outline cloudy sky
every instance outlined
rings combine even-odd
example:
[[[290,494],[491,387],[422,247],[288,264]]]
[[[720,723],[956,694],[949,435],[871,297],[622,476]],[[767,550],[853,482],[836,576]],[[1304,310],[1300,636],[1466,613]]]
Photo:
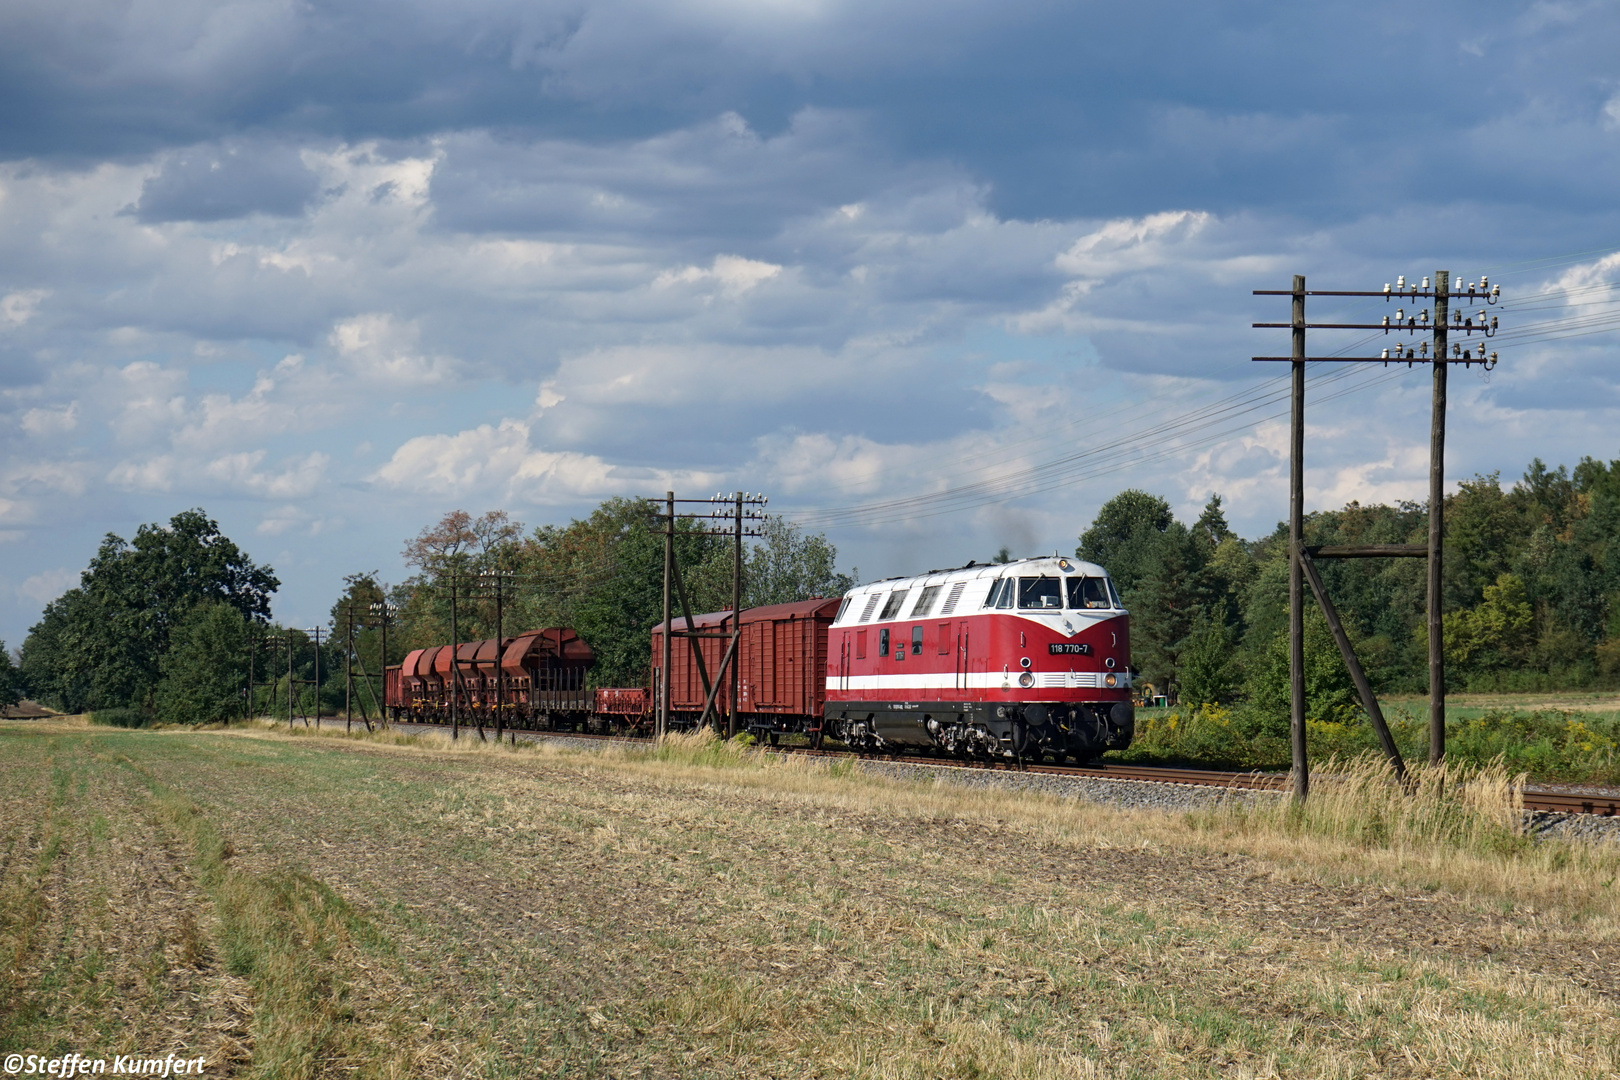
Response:
[[[1502,283],[1505,325],[1552,327],[1499,340],[1500,368],[1453,372],[1449,477],[1620,453],[1610,282],[1620,271],[1620,14],[1613,3],[1122,3],[549,0],[7,0],[0,15],[0,634],[16,646],[45,603],[73,583],[101,537],[199,505],[284,581],[276,615],[309,626],[355,569],[398,580],[403,540],[450,509],[505,509],[526,523],[566,522],[607,496],[747,490],[827,534],[865,578],[992,556],[1070,548],[1101,502],[1127,485],[1158,491],[1189,516],[1220,491],[1240,532],[1266,533],[1286,510],[1279,370],[1248,357],[1286,351],[1286,332],[1249,330],[1251,321],[1286,318],[1286,299],[1251,297],[1305,272],[1313,288],[1368,288],[1442,268]],[[1425,497],[1429,373],[1341,366],[1311,371],[1310,506]],[[1318,301],[1311,314],[1377,319],[1385,306]],[[1381,348],[1322,333],[1311,353]]]

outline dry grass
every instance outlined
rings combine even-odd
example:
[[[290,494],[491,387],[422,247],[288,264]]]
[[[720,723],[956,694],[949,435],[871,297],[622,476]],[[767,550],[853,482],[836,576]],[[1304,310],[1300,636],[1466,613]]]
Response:
[[[1316,817],[1238,808],[1188,819],[931,783],[895,783],[810,759],[779,759],[697,738],[600,754],[411,738],[245,732],[18,731],[0,724],[0,739],[63,759],[122,758],[127,801],[185,847],[209,950],[230,957],[238,933],[253,961],[239,963],[252,998],[253,1068],[263,1075],[349,1075],[878,1077],[1297,1076],[1611,1076],[1620,1070],[1620,965],[1613,858],[1515,837],[1478,781],[1457,805],[1396,812],[1375,776],[1363,777],[1360,792],[1319,790]],[[0,875],[0,937],[9,946],[29,918],[50,816],[37,834],[14,827],[6,842],[31,854]],[[2,768],[7,811],[50,807],[50,770]],[[60,816],[76,821],[82,797],[67,786]],[[30,1038],[58,1029],[55,1011],[43,1009]],[[43,958],[56,948],[35,932],[26,951]],[[18,987],[41,993],[32,973]]]

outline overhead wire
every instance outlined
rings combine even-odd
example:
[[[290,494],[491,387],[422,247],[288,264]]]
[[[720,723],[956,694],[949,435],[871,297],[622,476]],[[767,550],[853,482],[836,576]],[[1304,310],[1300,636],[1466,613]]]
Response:
[[[1051,460],[933,492],[842,507],[808,508],[793,515],[794,523],[803,527],[847,527],[915,517],[926,517],[1024,498],[1056,485],[1061,486],[1207,445],[1240,431],[1252,429],[1267,418],[1238,420],[1287,396],[1286,376],[1264,381],[1140,431]],[[1331,384],[1355,377],[1354,369],[1344,369],[1317,381]],[[1185,437],[1234,420],[1240,421],[1188,443]],[[1338,355],[1355,350],[1378,335],[1372,335],[1342,347]],[[1142,449],[1152,441],[1160,450],[1144,456]],[[1341,395],[1336,393],[1319,400],[1330,400]],[[1167,440],[1175,439],[1171,449],[1166,449]],[[1385,380],[1365,380],[1368,386]]]
[[[1064,421],[1056,428],[1045,426],[1025,437],[999,443],[992,449],[970,451],[956,462],[946,462],[947,467],[972,457],[974,473],[982,473],[988,467],[1016,459],[1022,449],[1032,444],[1049,443],[1056,433],[1074,429],[1092,422],[1090,417],[1081,416]],[[1533,307],[1525,306],[1524,301],[1534,299],[1552,300],[1557,297],[1613,289],[1615,282],[1599,282],[1565,288],[1557,288],[1518,298],[1514,302],[1492,306],[1498,311],[1541,310],[1569,306],[1553,302]],[[926,502],[939,499],[957,488],[948,488],[944,491],[914,496],[909,499],[891,500],[845,508],[836,507],[811,511],[808,523],[830,525],[833,521],[825,519],[845,511],[866,511],[893,503]],[[1143,411],[1161,406],[1151,398],[1144,398],[1110,415],[1111,421],[1117,426]],[[866,471],[862,478],[869,482],[915,467],[908,462]],[[1535,261],[1532,267],[1549,265],[1559,261],[1575,261],[1589,253],[1582,252]],[[1212,409],[1241,400],[1250,392],[1246,389],[1205,406]],[[994,484],[1001,478],[989,477],[977,482],[981,484]],[[1588,304],[1620,303],[1620,300],[1583,301]],[[1605,253],[1620,249],[1593,249]],[[1542,330],[1555,329],[1551,324]],[[1221,374],[1233,369],[1222,369]]]
[[[871,524],[920,517],[929,517],[992,503],[1005,502],[1179,454],[1208,445],[1255,426],[1285,412],[1253,417],[1253,413],[1279,403],[1289,395],[1279,378],[1249,394],[1224,410],[1196,409],[1157,427],[1047,462],[952,489],[907,498],[794,515],[795,524],[829,527]],[[1325,402],[1401,375],[1397,372],[1387,376],[1364,378],[1357,384],[1315,399]],[[1316,381],[1318,387],[1356,378],[1354,369],[1344,369]]]
[[[988,458],[980,457],[977,478],[932,492],[841,507],[809,508],[795,515],[795,524],[825,527],[844,527],[949,513],[1030,496],[1053,484],[1063,485],[1160,460],[1201,447],[1275,418],[1272,414],[1256,417],[1278,392],[1250,387],[1151,427],[1063,457],[985,476],[984,467],[1004,462],[1019,446],[1050,439],[1051,429],[998,447]],[[1564,318],[1541,320],[1498,332],[1490,340],[1513,346],[1588,336],[1620,328],[1620,312],[1603,310],[1620,304],[1620,297],[1594,294],[1614,293],[1616,282],[1605,281],[1543,290],[1491,308],[1504,313],[1580,309],[1590,309]],[[1520,273],[1576,261],[1593,253],[1609,254],[1620,249],[1606,248],[1526,263],[1511,270]],[[1314,400],[1325,401],[1381,385],[1392,379],[1377,376]],[[1160,449],[1149,454],[1141,451],[1147,440],[1161,440]],[[1376,335],[1341,349],[1340,356],[1373,339]],[[1329,381],[1352,377],[1348,371]],[[866,474],[873,478],[894,470]],[[1137,402],[1136,410],[1150,404]]]

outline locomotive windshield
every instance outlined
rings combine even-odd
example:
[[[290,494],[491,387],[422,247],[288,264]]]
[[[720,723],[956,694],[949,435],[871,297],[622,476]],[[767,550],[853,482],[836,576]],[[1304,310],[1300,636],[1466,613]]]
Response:
[[[1018,588],[1018,607],[1032,609],[1060,609],[1062,605],[1062,583],[1060,578],[1042,576],[1040,577],[1020,577]]]
[[[1090,609],[1105,609],[1114,607],[1107,584],[1107,579],[1091,577],[1069,577],[1068,581],[1068,608],[1081,610]]]

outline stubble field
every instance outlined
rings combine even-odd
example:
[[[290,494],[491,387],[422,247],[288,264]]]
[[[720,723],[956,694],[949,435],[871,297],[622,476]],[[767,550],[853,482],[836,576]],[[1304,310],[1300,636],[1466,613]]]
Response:
[[[1431,846],[1326,837],[1236,812],[1168,816],[930,783],[893,783],[820,762],[778,761],[709,744],[598,752],[488,748],[248,730],[125,732],[64,721],[0,722],[0,1051],[207,1055],[209,1076],[770,1077],[1415,1076],[1612,1077],[1620,1068],[1620,852],[1555,844]]]

